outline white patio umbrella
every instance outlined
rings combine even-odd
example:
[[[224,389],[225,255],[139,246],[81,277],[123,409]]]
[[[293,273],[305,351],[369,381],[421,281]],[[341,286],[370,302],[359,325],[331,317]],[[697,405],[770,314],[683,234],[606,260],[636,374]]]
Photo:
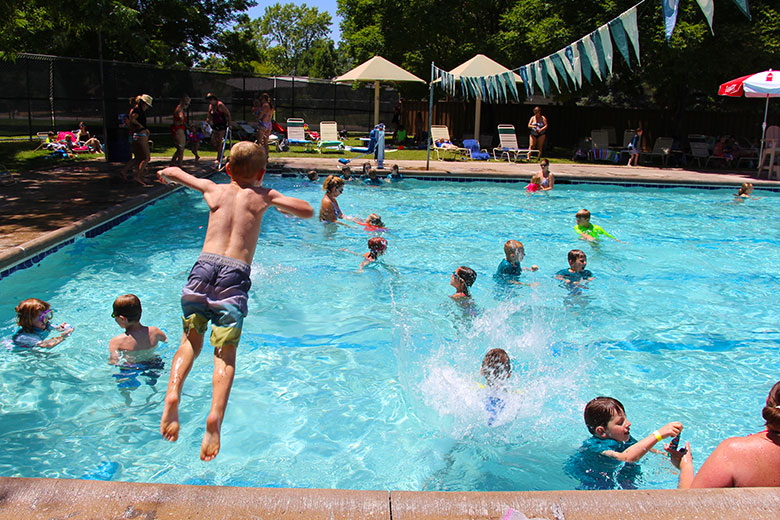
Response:
[[[511,72],[509,69],[482,54],[477,55],[451,70],[450,73],[457,77],[476,77],[496,75]],[[475,116],[474,139],[479,141],[479,133],[481,114],[481,98],[476,97]],[[523,83],[522,78],[518,75],[513,73],[516,82]]]
[[[761,145],[759,155],[761,157],[766,130],[769,98],[780,97],[780,71],[769,70],[737,78],[721,85],[719,89],[719,95],[734,97],[740,97],[742,96],[754,98],[766,98],[764,118],[762,125]]]
[[[380,82],[426,82],[402,68],[380,56],[375,56],[346,73],[334,79],[334,82],[374,82],[374,124],[379,124],[379,97],[380,93],[379,86]]]

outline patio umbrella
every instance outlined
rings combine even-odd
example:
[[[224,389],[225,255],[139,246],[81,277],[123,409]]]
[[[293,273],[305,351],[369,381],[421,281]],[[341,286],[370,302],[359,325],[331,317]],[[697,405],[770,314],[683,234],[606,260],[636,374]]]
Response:
[[[507,73],[511,71],[502,65],[482,54],[477,55],[451,70],[450,73],[457,77],[481,77]],[[481,111],[481,98],[476,97],[475,116],[474,139],[479,141],[479,134]],[[516,82],[523,83],[522,79],[518,74],[513,74]]]
[[[425,81],[380,56],[374,56],[374,57],[358,66],[346,73],[334,79],[335,82],[374,82],[374,124],[379,124],[379,86],[380,82],[419,82],[426,83]]]
[[[767,71],[761,72],[737,78],[721,85],[718,92],[719,95],[734,97],[740,97],[742,96],[754,98],[765,98],[765,112],[762,126],[761,147],[760,145],[759,159],[763,151],[763,141],[765,137],[767,122],[768,106],[769,98],[774,97],[780,97],[780,71],[774,71],[771,68]]]

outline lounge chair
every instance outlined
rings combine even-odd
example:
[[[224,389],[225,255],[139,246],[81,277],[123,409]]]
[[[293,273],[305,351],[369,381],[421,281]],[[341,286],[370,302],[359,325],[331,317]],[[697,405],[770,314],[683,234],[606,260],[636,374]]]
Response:
[[[698,142],[690,141],[689,144],[691,152],[689,156],[692,160],[696,160],[699,167],[701,167],[702,158],[705,162],[705,167],[707,161],[710,157],[709,149],[709,145],[705,142]]]
[[[602,151],[609,151],[609,146],[608,131],[603,129],[591,130],[591,149],[589,152],[589,159],[594,160],[601,159]]]
[[[446,125],[433,125],[431,128],[431,149],[435,151],[437,156],[437,160],[442,160],[442,157],[446,158],[449,156],[454,159],[468,159],[470,156],[470,152],[468,149],[454,146],[450,147],[442,147],[441,144],[448,143],[452,144],[448,128]]]
[[[539,151],[535,150],[530,150],[528,147],[524,148],[519,147],[515,130],[514,125],[508,124],[500,124],[498,127],[499,140],[500,140],[499,146],[493,149],[493,155],[495,160],[500,160],[506,157],[508,161],[513,161],[512,157],[514,156],[514,162],[517,161],[519,154],[525,154],[528,156],[535,154],[539,155]]]
[[[290,148],[294,146],[303,146],[306,151],[310,151],[316,143],[313,141],[306,139],[304,128],[305,123],[303,119],[297,118],[287,118],[287,138]]]
[[[666,166],[667,162],[673,142],[673,138],[669,137],[658,137],[655,141],[653,148],[651,152],[640,152],[640,160],[644,157],[661,157],[662,168]]]
[[[467,139],[463,141],[463,143],[465,148],[469,150],[470,154],[470,158],[473,160],[490,160],[490,155],[486,149],[480,149],[479,141],[472,139]]]
[[[345,145],[340,139],[339,141],[337,123],[334,121],[324,121],[320,123],[320,138],[317,144],[317,148],[320,153],[322,153],[323,149],[341,152],[345,151]]]
[[[36,135],[37,137],[40,141],[39,145],[33,150],[36,151],[43,147],[47,144],[49,143],[48,134],[49,133],[45,131],[43,132],[37,132]]]

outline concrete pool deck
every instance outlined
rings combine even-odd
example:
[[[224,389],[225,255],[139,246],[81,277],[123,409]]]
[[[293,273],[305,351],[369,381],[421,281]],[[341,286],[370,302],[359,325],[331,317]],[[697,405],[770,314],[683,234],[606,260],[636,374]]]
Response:
[[[780,510],[780,488],[725,490],[553,491],[547,492],[466,493],[249,488],[85,481],[64,479],[33,479],[0,477],[0,519],[37,518],[184,518],[202,519],[241,518],[274,519],[388,519],[399,520],[482,519],[499,520],[510,506],[530,517],[561,520],[614,518],[651,519],[735,518],[776,519]],[[0,271],[130,211],[134,211],[171,191],[172,187],[124,184],[116,179],[120,166],[95,161],[86,163],[62,165],[50,169],[20,173],[18,183],[0,187]],[[558,182],[594,182],[699,185],[733,187],[750,180],[760,187],[780,189],[780,182],[754,179],[754,172],[713,171],[701,172],[671,168],[626,167],[597,164],[552,164]],[[535,164],[522,164],[431,161],[431,171],[425,171],[425,161],[397,161],[408,178],[494,178],[526,182],[539,166]],[[339,170],[338,157],[316,158],[272,158],[269,170],[273,173],[314,169],[323,174]],[[165,165],[167,160],[153,160],[152,171]],[[196,172],[207,176],[211,170],[204,163]],[[356,171],[363,161],[356,161],[349,165]],[[193,163],[187,163],[184,168],[193,171]]]

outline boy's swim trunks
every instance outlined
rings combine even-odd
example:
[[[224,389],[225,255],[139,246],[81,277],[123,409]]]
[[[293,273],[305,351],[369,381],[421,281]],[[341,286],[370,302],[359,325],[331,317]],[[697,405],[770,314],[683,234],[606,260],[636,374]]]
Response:
[[[181,302],[183,314],[183,324],[185,333],[193,328],[201,334],[205,334],[209,319],[212,323],[211,343],[215,348],[227,345],[237,346],[241,335],[243,320],[247,313],[247,293],[251,286],[250,273],[250,266],[242,261],[232,258],[210,253],[201,253],[192,269],[182,293]]]

